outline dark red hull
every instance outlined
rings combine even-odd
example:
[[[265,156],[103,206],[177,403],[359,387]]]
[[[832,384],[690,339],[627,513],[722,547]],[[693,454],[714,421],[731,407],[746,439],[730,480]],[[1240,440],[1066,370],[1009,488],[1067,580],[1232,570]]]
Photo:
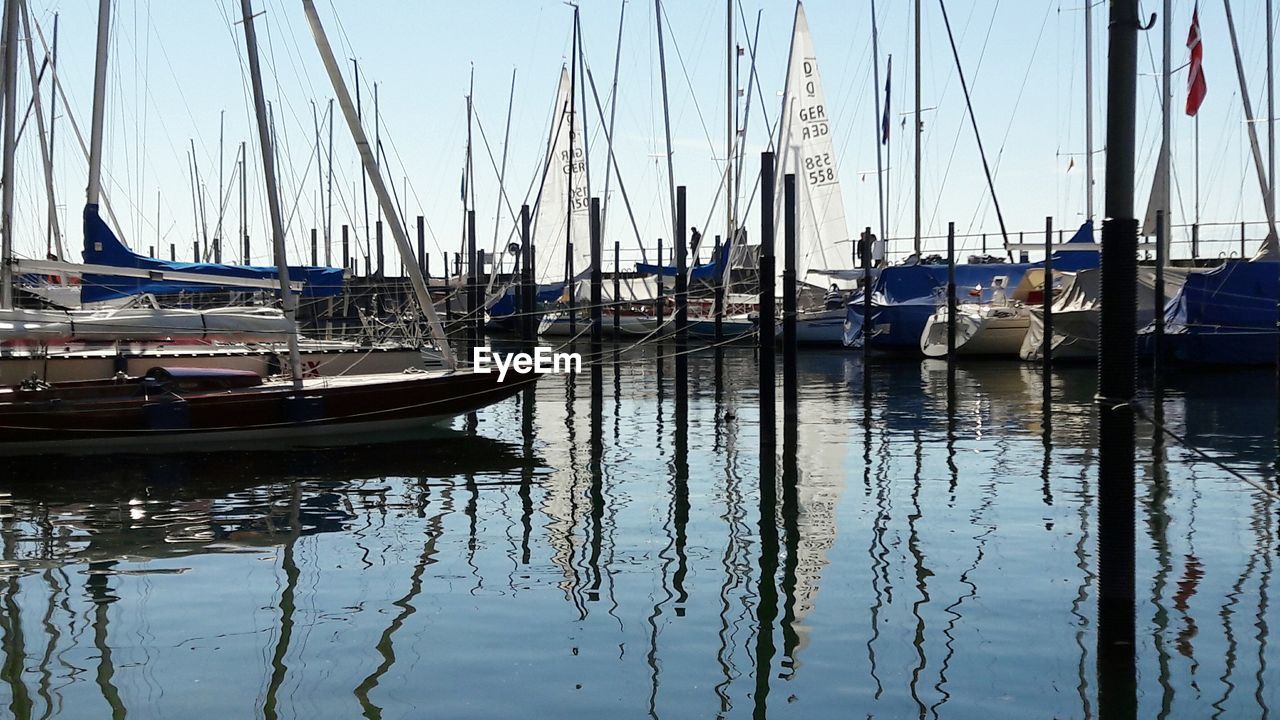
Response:
[[[536,375],[509,376],[500,384],[496,374],[465,371],[311,379],[299,390],[287,383],[265,383],[238,373],[159,371],[163,377],[132,378],[119,382],[68,383],[13,390],[0,396],[0,450],[11,452],[56,444],[81,443],[116,445],[122,440],[168,444],[186,439],[226,437],[243,440],[320,436],[342,438],[345,434],[384,431],[433,423],[473,411],[510,397],[536,380]]]

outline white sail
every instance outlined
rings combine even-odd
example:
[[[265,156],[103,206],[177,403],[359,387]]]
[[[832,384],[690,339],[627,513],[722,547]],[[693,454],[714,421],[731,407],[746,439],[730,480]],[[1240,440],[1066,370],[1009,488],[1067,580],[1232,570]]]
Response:
[[[567,240],[572,240],[574,260],[573,270],[576,277],[590,270],[590,205],[586,180],[583,121],[579,113],[574,111],[572,82],[567,68],[563,66],[551,127],[547,158],[537,199],[537,206],[532,233],[534,238],[536,280],[541,285],[553,285],[565,281],[565,253]],[[569,212],[571,185],[572,189],[572,213]]]
[[[797,278],[803,283],[810,272],[850,268],[853,264],[831,126],[812,39],[802,3],[797,2],[778,147],[776,218],[779,278],[783,267],[783,179],[786,173],[795,173],[797,188]],[[823,279],[814,279],[813,284],[824,284]]]

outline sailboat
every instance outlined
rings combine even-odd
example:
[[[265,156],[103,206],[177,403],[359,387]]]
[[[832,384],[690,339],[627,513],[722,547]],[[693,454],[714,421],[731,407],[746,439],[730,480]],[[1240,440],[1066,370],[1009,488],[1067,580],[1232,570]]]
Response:
[[[258,57],[251,0],[241,0],[243,21],[278,273],[285,317],[291,328],[288,378],[265,380],[252,373],[234,370],[155,367],[139,378],[120,375],[107,380],[61,383],[29,381],[0,390],[0,453],[23,454],[56,451],[117,451],[130,446],[153,448],[216,442],[221,444],[298,443],[364,440],[385,441],[510,397],[537,379],[524,373],[504,383],[495,374],[459,371],[415,261],[403,263],[449,369],[397,375],[383,374],[311,379],[303,378],[296,328],[296,302],[285,258],[283,222]],[[397,215],[312,1],[304,0],[304,8],[320,53],[370,179],[403,258],[414,257],[401,216]],[[100,84],[95,93],[86,218],[96,217],[100,190],[104,104]],[[5,96],[3,180],[12,189],[14,95]],[[97,83],[103,83],[111,0],[100,0]],[[12,195],[6,192],[3,210],[5,249],[10,248]],[[6,87],[13,87],[14,66],[6,66]],[[16,31],[10,26],[8,39],[12,43]]]
[[[843,291],[852,290],[863,275],[863,270],[850,268],[853,252],[848,253],[849,263],[841,255],[840,246],[850,245],[831,124],[815,51],[803,4],[797,1],[784,94],[778,148],[780,174],[794,173],[797,181],[796,205],[796,277],[801,286],[796,327],[798,343],[840,345],[844,332],[845,308],[824,308],[822,298],[829,285]],[[783,184],[778,182],[775,208],[783,208]],[[775,235],[780,238],[782,212],[777,214]],[[775,286],[782,287],[780,276]]]

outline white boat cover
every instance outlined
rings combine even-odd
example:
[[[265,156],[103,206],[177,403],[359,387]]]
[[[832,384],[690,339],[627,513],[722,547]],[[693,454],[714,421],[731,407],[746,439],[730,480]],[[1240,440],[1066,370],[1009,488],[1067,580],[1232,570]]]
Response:
[[[1064,274],[1057,288],[1053,304],[1055,357],[1086,357],[1095,355],[1101,306],[1099,268]],[[1136,314],[1136,328],[1143,328],[1154,318],[1155,269],[1150,267],[1139,267],[1137,275],[1138,283]],[[1031,322],[1020,353],[1022,360],[1038,361],[1042,359],[1043,335],[1043,308],[1030,304]],[[1165,298],[1172,298],[1185,281],[1187,275],[1195,270],[1186,268],[1166,267],[1164,271]]]

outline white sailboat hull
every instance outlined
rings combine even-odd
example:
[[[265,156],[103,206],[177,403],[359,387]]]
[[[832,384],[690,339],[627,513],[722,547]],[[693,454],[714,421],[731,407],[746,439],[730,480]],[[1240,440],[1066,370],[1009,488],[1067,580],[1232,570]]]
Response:
[[[1020,351],[1030,323],[1030,312],[1022,306],[987,306],[964,303],[957,308],[956,337],[956,351],[958,355],[973,356],[1017,358]],[[935,358],[946,357],[948,313],[945,307],[935,312],[927,322],[921,337],[921,350],[926,357]]]

